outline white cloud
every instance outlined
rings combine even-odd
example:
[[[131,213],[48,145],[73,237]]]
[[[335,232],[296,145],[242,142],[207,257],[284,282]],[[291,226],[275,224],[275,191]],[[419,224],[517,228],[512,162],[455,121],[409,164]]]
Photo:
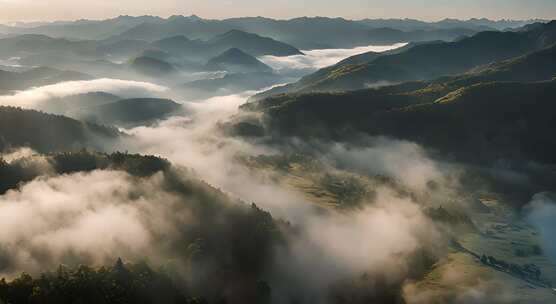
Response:
[[[267,56],[262,56],[259,59],[279,72],[285,75],[300,73],[306,73],[335,64],[342,60],[355,55],[370,52],[383,52],[404,46],[407,43],[398,43],[391,45],[377,46],[373,45],[348,49],[330,49],[303,51],[305,55],[297,55],[285,57]]]
[[[124,80],[103,78],[104,79],[98,79],[86,81],[73,81],[63,82],[51,85],[33,88],[23,91],[18,92],[12,95],[6,95],[0,96],[0,105],[7,106],[15,106],[24,108],[33,109],[40,107],[42,103],[53,99],[82,94],[90,92],[104,92],[114,94],[123,97],[140,97],[166,91],[165,87],[150,83]]]

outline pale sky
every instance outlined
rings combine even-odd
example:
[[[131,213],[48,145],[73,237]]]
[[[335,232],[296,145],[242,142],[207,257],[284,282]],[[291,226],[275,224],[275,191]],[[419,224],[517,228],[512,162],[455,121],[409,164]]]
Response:
[[[352,19],[373,18],[413,18],[425,20],[437,20],[445,18],[456,18],[465,19],[474,17],[522,19],[538,18],[549,19],[556,19],[556,0],[270,0],[152,0],[148,1],[134,0],[0,0],[0,21],[22,21],[86,19],[103,19],[125,14],[130,15],[156,15],[165,17],[176,14],[190,15],[195,14],[205,18],[222,18],[244,16],[262,16],[282,19],[303,16],[320,16],[343,17]]]

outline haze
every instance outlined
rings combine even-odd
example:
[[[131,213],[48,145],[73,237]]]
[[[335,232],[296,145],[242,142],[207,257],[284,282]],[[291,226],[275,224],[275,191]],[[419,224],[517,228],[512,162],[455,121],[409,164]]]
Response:
[[[130,0],[110,1],[106,0],[81,2],[69,0],[47,0],[43,1],[21,0],[0,0],[1,7],[0,21],[35,21],[81,19],[97,19],[108,18],[118,14],[141,15],[146,14],[166,17],[177,14],[196,14],[204,18],[223,18],[245,16],[262,16],[276,18],[290,18],[302,16],[339,16],[352,19],[373,18],[413,18],[425,20],[438,20],[446,18],[457,18],[464,19],[478,17],[484,17],[494,19],[525,19],[538,18],[551,19],[556,17],[556,2],[551,0],[533,0],[529,1],[511,0],[457,0],[453,1],[439,0],[347,0],[343,1],[325,0],[290,1],[282,0],[271,1],[239,0],[189,0],[185,1],[175,0],[160,0],[154,5],[152,1],[138,1]]]

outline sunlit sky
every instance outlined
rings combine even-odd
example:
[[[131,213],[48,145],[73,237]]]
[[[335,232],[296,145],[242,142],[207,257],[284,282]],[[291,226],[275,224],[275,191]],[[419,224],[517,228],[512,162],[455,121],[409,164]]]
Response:
[[[154,0],[146,1],[138,0],[0,0],[0,21],[13,21],[64,20],[85,18],[90,19],[102,19],[124,14],[131,15],[157,15],[165,17],[175,14],[191,15],[195,14],[205,18],[219,18],[246,16],[262,16],[282,19],[303,16],[326,16],[343,17],[352,19],[371,18],[413,18],[425,20],[437,20],[445,18],[456,18],[465,19],[473,17],[485,17],[493,19],[526,19],[533,18],[556,19],[556,0],[294,0]]]

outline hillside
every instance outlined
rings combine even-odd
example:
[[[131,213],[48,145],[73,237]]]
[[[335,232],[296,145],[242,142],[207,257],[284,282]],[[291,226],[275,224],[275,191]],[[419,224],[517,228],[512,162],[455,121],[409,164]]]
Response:
[[[502,82],[480,83],[462,87],[450,87],[450,85],[418,83],[383,88],[340,93],[319,93],[277,96],[243,106],[247,110],[266,113],[263,124],[270,134],[351,141],[354,134],[364,133],[369,135],[386,136],[413,141],[459,159],[473,161],[490,161],[502,158],[526,159],[544,163],[556,164],[556,159],[550,151],[556,147],[556,142],[550,133],[555,127],[554,109],[556,97],[556,81],[526,83]]]
[[[94,178],[98,178],[111,188],[106,195],[113,191],[113,201],[101,201],[93,206],[86,204],[71,209],[63,202],[65,216],[58,219],[55,227],[46,224],[38,234],[44,233],[44,229],[72,229],[74,221],[88,215],[101,215],[103,210],[123,207],[116,200],[128,200],[125,213],[140,218],[149,237],[150,249],[163,259],[149,259],[150,255],[140,253],[120,258],[125,249],[101,253],[106,259],[101,265],[95,264],[91,255],[82,254],[66,260],[68,264],[55,264],[58,259],[44,260],[41,254],[48,251],[34,251],[28,255],[27,260],[42,261],[40,272],[15,274],[13,280],[0,280],[0,300],[26,304],[29,298],[48,303],[71,303],[77,301],[84,303],[180,303],[219,299],[249,299],[253,303],[261,303],[260,299],[268,298],[268,284],[263,281],[265,267],[272,257],[272,249],[283,244],[289,227],[253,204],[247,204],[229,197],[224,193],[200,180],[189,170],[172,165],[168,161],[152,156],[131,155],[126,153],[105,154],[85,151],[28,156],[8,163],[0,160],[1,189],[27,189],[48,180],[52,182],[72,178],[92,181],[87,187],[99,187]],[[7,266],[16,266],[17,261],[7,258],[11,252],[3,250],[0,254]],[[129,242],[129,236],[117,230],[109,232],[123,242]],[[47,210],[35,207],[47,213],[60,207],[51,205]],[[185,264],[194,274],[179,270]],[[202,269],[205,276],[194,276]],[[73,189],[73,193],[89,189]],[[186,284],[192,277],[194,284]],[[30,181],[41,175],[41,180]],[[26,246],[23,241],[17,246]],[[261,286],[267,286],[261,293]]]
[[[131,61],[130,66],[132,69],[146,76],[151,77],[168,77],[177,72],[176,68],[169,63],[162,60],[149,57],[137,57]]]
[[[272,72],[272,68],[250,55],[237,48],[231,48],[223,53],[209,60],[206,65],[207,69],[212,70],[218,70],[231,72],[236,73],[265,72]]]
[[[527,30],[516,32],[482,32],[475,35],[452,42],[435,42],[411,45],[400,52],[378,56],[372,53],[345,60],[339,64],[326,68],[306,77],[295,83],[266,92],[254,98],[259,99],[274,94],[281,93],[347,90],[356,90],[372,86],[419,80],[431,80],[446,75],[456,75],[486,64],[519,56],[542,49],[556,43],[556,20]]]
[[[4,151],[11,148],[28,147],[40,152],[48,152],[64,150],[71,150],[83,148],[96,148],[100,149],[112,141],[117,139],[121,135],[115,129],[79,121],[62,116],[46,114],[41,112],[10,107],[0,107],[0,151]]]
[[[471,35],[479,31],[512,28],[535,22],[534,20],[517,22],[506,21],[498,23],[487,20],[472,20],[453,22],[440,22],[432,23],[407,20],[350,20],[342,18],[312,17],[304,17],[282,20],[260,17],[233,18],[221,20],[202,19],[196,16],[173,16],[161,22],[141,24],[122,33],[116,34],[109,39],[113,40],[136,39],[154,41],[164,37],[183,35],[196,39],[208,39],[213,36],[235,29],[268,37],[285,42],[300,49],[338,48],[360,46],[372,44],[406,42],[411,41],[452,40],[463,35]]]
[[[126,99],[104,104],[94,107],[83,108],[78,112],[82,115],[81,119],[102,124],[127,126],[148,123],[166,117],[171,114],[177,112],[181,109],[181,105],[171,100],[154,98],[135,98],[131,99]]]
[[[447,82],[451,86],[455,86],[475,83],[489,81],[539,81],[551,79],[556,76],[556,44],[553,45],[539,51],[533,52],[525,55],[484,66],[478,67],[463,75],[455,77],[440,79],[439,82]]]

